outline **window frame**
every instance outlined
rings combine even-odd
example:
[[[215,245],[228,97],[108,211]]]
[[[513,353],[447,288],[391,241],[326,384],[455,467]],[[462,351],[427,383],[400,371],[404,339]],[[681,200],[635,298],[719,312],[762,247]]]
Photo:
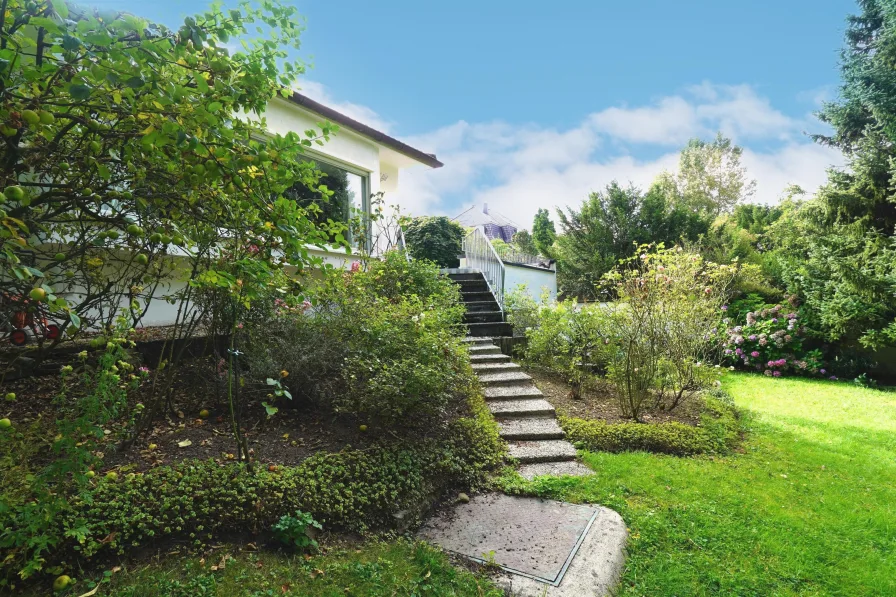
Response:
[[[370,251],[370,237],[371,223],[370,214],[371,178],[372,172],[351,164],[329,155],[310,149],[306,148],[302,155],[313,162],[321,162],[340,169],[360,177],[361,181],[362,192],[361,209],[363,216],[364,226],[366,229],[366,251]],[[348,238],[349,244],[353,242],[351,231],[349,229],[348,234]]]

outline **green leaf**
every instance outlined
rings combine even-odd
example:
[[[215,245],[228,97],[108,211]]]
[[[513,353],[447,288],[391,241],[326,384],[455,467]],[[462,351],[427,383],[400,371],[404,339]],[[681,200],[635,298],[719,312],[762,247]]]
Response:
[[[279,410],[278,408],[273,406],[266,402],[262,402],[267,414],[269,417],[275,415]]]
[[[79,316],[75,313],[70,311],[69,315],[69,319],[73,327],[80,328],[81,324],[81,320]]]
[[[143,86],[147,82],[141,77],[137,76],[133,76],[126,80],[126,85],[131,88],[138,88]]]
[[[86,85],[82,84],[73,84],[69,86],[69,93],[74,99],[85,100],[89,98],[91,94],[91,88]]]
[[[69,14],[69,9],[66,0],[51,0],[52,5],[57,15],[63,19],[68,18]]]
[[[209,104],[207,108],[209,112],[214,113],[218,112],[223,106],[224,105],[220,102],[213,102]]]
[[[278,385],[279,383],[278,381],[272,378],[267,378],[266,383],[270,386]]]

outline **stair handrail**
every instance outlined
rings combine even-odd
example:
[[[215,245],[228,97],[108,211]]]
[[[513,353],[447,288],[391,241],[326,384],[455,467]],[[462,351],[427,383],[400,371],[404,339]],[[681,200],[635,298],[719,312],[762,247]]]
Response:
[[[404,253],[408,263],[411,263],[412,259],[405,238],[403,227],[399,223],[398,228],[399,238],[398,238],[401,249]]]
[[[505,265],[492,244],[480,228],[474,228],[464,239],[463,245],[467,266],[480,271],[483,275],[501,311],[504,312],[504,291]]]

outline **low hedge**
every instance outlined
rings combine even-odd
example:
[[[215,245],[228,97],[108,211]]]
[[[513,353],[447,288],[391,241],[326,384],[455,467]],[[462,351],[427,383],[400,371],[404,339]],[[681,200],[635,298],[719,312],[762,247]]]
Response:
[[[740,425],[736,411],[733,406],[716,397],[706,395],[703,399],[705,407],[698,427],[675,422],[652,424],[631,422],[615,423],[566,417],[560,417],[560,422],[569,440],[580,449],[611,452],[642,451],[683,456],[710,453],[725,453],[733,447],[739,435]]]
[[[300,510],[308,512],[328,527],[361,532],[395,525],[394,515],[405,510],[417,514],[436,493],[454,485],[475,486],[484,480],[486,471],[497,466],[503,459],[503,444],[481,396],[472,400],[473,415],[454,421],[445,437],[424,440],[414,445],[391,444],[362,450],[348,449],[338,453],[319,453],[297,466],[248,471],[245,465],[194,460],[155,468],[143,474],[131,474],[117,480],[100,479],[69,500],[69,509],[42,530],[53,548],[40,554],[45,560],[44,566],[72,564],[76,559],[111,553],[124,554],[127,550],[163,540],[192,541],[196,546],[233,533],[252,534],[267,531],[280,516]],[[7,558],[0,563],[0,578],[12,576],[32,554],[21,544],[10,547]],[[0,514],[0,531],[14,529],[22,522],[15,511]]]

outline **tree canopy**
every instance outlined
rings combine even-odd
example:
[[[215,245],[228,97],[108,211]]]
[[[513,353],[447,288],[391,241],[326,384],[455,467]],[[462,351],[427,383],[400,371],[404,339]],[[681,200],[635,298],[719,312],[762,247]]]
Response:
[[[75,329],[85,316],[95,325],[108,325],[122,304],[136,323],[161,279],[176,268],[173,256],[187,257],[195,265],[191,284],[220,286],[249,301],[253,279],[264,285],[271,271],[287,262],[302,270],[315,262],[304,246],[340,238],[339,229],[315,221],[316,205],[302,207],[282,194],[298,182],[325,198],[330,195],[313,164],[301,157],[304,148],[327,139],[336,128],[323,122],[319,129],[281,135],[270,133],[263,115],[271,99],[288,90],[304,66],[288,58],[289,49],[298,47],[301,25],[295,9],[270,0],[257,7],[248,1],[226,12],[217,5],[172,30],[134,15],[112,11],[83,11],[61,1],[9,0],[0,14],[0,183],[4,187],[0,208],[0,247],[7,307],[21,311],[29,295]],[[259,31],[266,39],[241,42],[242,50],[231,53],[227,45],[251,32]]]

